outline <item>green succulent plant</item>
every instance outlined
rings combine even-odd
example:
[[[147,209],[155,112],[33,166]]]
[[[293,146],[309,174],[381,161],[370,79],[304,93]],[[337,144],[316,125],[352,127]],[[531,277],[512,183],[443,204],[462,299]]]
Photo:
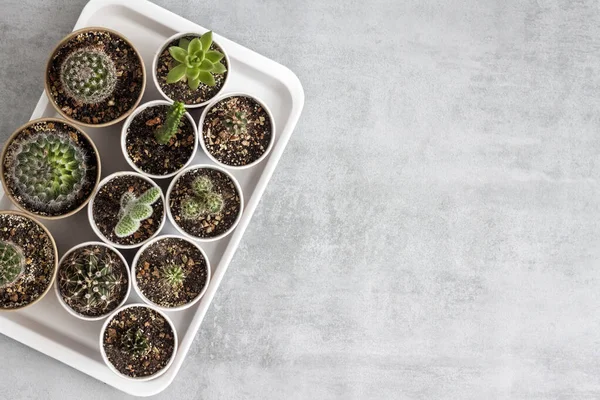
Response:
[[[165,122],[155,133],[155,137],[158,143],[163,144],[168,144],[170,140],[177,132],[181,123],[181,120],[185,113],[185,107],[184,103],[175,101],[168,109],[166,118]]]
[[[195,219],[203,215],[211,215],[216,214],[223,210],[225,202],[221,194],[212,191],[213,185],[211,180],[206,175],[195,179],[192,183],[192,189],[193,195],[182,200],[181,206],[183,219]]]
[[[8,286],[16,281],[24,270],[25,261],[21,249],[17,246],[11,243],[3,241],[0,241],[0,288]]]
[[[156,187],[152,187],[142,194],[141,196],[137,197],[132,192],[126,192],[122,195],[120,203],[120,210],[118,215],[119,221],[115,228],[115,234],[121,238],[129,236],[135,233],[139,228],[142,221],[152,216],[153,212],[151,205],[157,201],[160,197],[160,189]]]
[[[99,49],[93,48],[84,48],[75,51],[68,55],[62,63],[59,75],[60,80],[65,93],[70,97],[82,103],[91,104],[97,104],[107,99],[114,91],[117,81],[117,72],[113,61],[106,53]]]
[[[86,180],[86,174],[88,167],[86,152],[65,134],[58,131],[52,131],[29,136],[21,140],[17,139],[15,150],[15,160],[10,169],[9,173],[14,183],[15,193],[23,198],[25,202],[32,205],[41,212],[50,212],[67,208],[79,199]]]
[[[173,46],[169,47],[169,52],[171,56],[175,61],[175,65],[170,70],[167,76],[167,83],[171,84],[179,81],[186,80],[190,89],[194,90],[198,89],[200,82],[210,86],[215,86],[214,74],[224,74],[227,70],[224,64],[220,63],[224,56],[221,52],[214,50],[210,50],[212,42],[212,30],[199,37],[189,40],[185,38],[180,39],[178,46]]]
[[[128,285],[128,280],[122,269],[120,261],[117,256],[113,254],[111,250],[102,246],[90,246],[73,251],[61,264],[59,270],[59,288],[65,302],[76,311],[84,315],[104,314],[113,310],[121,300],[120,295],[122,287]]]
[[[136,327],[131,327],[133,328],[129,328],[123,336],[121,342],[123,350],[128,353],[135,356],[140,357],[146,356],[151,350],[151,346],[150,342],[148,338],[141,329]]]
[[[160,279],[163,285],[175,288],[182,285],[186,277],[184,270],[182,266],[177,264],[171,264],[161,268],[160,273],[161,277]]]
[[[248,123],[247,114],[242,111],[232,110],[229,114],[225,119],[224,124],[231,137],[232,136],[241,136],[247,134],[247,129]]]

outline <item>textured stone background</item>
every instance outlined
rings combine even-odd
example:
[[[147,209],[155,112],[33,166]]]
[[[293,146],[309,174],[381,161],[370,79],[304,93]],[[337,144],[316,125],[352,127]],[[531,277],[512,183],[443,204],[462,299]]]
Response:
[[[600,399],[600,163],[600,116],[600,6],[596,0],[407,0],[339,1],[247,0],[229,1],[156,0],[160,4],[290,67],[299,75],[306,91],[306,106],[300,122],[177,379],[159,399]],[[49,51],[72,28],[85,1],[2,0],[0,15],[0,134],[3,139],[28,118],[42,91],[42,69]],[[74,370],[6,338],[0,336],[0,399],[122,399],[124,395]]]

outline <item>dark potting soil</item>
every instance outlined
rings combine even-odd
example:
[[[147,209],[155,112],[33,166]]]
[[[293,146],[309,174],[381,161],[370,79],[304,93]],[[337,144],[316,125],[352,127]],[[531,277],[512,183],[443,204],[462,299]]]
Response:
[[[141,221],[141,227],[132,235],[121,238],[117,236],[114,230],[119,221],[118,215],[120,208],[120,203],[122,195],[127,191],[131,192],[138,197],[153,186],[145,180],[133,175],[116,176],[100,188],[93,202],[93,207],[92,211],[93,219],[97,227],[104,236],[111,242],[123,245],[133,245],[141,243],[155,234],[159,229],[162,222],[164,207],[164,203],[162,197],[152,205],[153,213],[151,217],[145,220]]]
[[[80,33],[58,48],[53,55],[47,71],[47,79],[51,98],[66,115],[75,120],[88,124],[104,124],[119,118],[134,108],[143,93],[144,85],[144,75],[142,62],[136,51],[123,39],[107,31],[90,31]],[[114,91],[109,97],[97,104],[85,104],[74,99],[65,93],[60,80],[60,71],[64,60],[73,52],[80,49],[89,47],[100,50],[109,56],[115,65],[117,81]]]
[[[234,166],[242,166],[250,164],[261,157],[267,150],[272,138],[272,122],[267,112],[258,102],[251,98],[243,96],[234,96],[222,100],[210,108],[203,123],[202,134],[205,145],[210,154],[223,164]],[[238,133],[227,127],[226,122],[236,112],[241,113],[247,120],[246,131]]]
[[[224,173],[215,169],[203,168],[189,170],[179,178],[174,185],[170,195],[169,204],[171,208],[171,212],[176,222],[184,231],[193,236],[201,238],[209,238],[217,236],[227,231],[235,222],[241,210],[241,199],[233,181]],[[224,200],[224,206],[222,211],[213,215],[204,215],[196,219],[186,219],[181,216],[181,204],[183,200],[194,195],[191,187],[194,180],[201,176],[206,176],[211,179],[213,186],[212,191],[221,194]]]
[[[21,249],[25,262],[24,270],[16,281],[0,289],[0,309],[5,310],[18,309],[36,301],[46,292],[52,283],[55,271],[58,256],[56,252],[51,239],[44,229],[31,219],[20,215],[1,213],[0,218],[0,240],[15,245]]]
[[[127,131],[126,140],[126,146],[128,155],[138,168],[147,173],[155,175],[166,175],[182,168],[188,161],[192,155],[195,143],[194,128],[185,114],[182,118],[178,132],[172,137],[169,143],[164,145],[157,142],[154,133],[162,126],[165,121],[169,105],[160,105],[144,109],[134,117]]]
[[[132,377],[145,377],[153,375],[166,367],[173,354],[175,347],[175,334],[169,324],[158,312],[143,306],[135,306],[119,312],[108,324],[103,336],[103,346],[109,362],[122,374]],[[130,329],[136,331],[140,329],[149,344],[149,351],[144,354],[132,354],[124,344],[125,336]]]
[[[207,263],[200,250],[194,245],[186,240],[178,238],[166,238],[152,244],[140,255],[135,272],[138,286],[142,293],[152,302],[163,307],[176,307],[187,304],[196,299],[205,287],[207,280]],[[164,280],[162,268],[174,265],[181,266],[185,277],[182,284],[178,286],[174,286]]]
[[[57,276],[57,285],[62,298],[67,305],[77,313],[89,317],[95,317],[109,314],[117,308],[126,297],[129,285],[129,281],[127,271],[127,266],[116,252],[106,246],[93,244],[76,249],[63,259],[59,266]],[[89,262],[90,257],[90,253],[98,259],[100,269],[108,268],[112,272],[110,277],[114,279],[113,286],[109,288],[106,301],[102,301],[91,308],[87,306],[88,300],[84,298],[83,294],[87,293],[89,289],[83,288],[84,282],[75,289],[82,292],[81,296],[69,296],[65,291],[71,286],[66,282],[70,279],[78,279],[78,276],[69,276],[69,271],[73,272],[73,267],[69,268],[68,266],[73,263]]]
[[[228,70],[223,74],[214,74],[215,86],[209,86],[201,83],[196,91],[190,89],[186,81],[181,81],[167,85],[166,79],[171,67],[177,63],[171,56],[169,52],[169,47],[178,45],[180,39],[176,39],[167,45],[163,50],[158,59],[156,70],[158,83],[162,91],[173,101],[180,101],[188,105],[199,104],[211,99],[219,93],[223,87],[229,70],[229,66],[225,57],[220,61]],[[210,49],[223,53],[223,49],[213,42]],[[187,36],[185,38],[191,41],[197,36]]]
[[[20,206],[26,210],[37,215],[51,217],[67,214],[77,209],[87,202],[91,196],[99,179],[100,173],[98,166],[98,156],[94,148],[88,139],[78,130],[64,123],[55,121],[41,122],[33,124],[20,131],[8,145],[2,162],[3,166],[3,172],[7,191]],[[37,204],[19,191],[13,171],[16,162],[16,158],[20,151],[21,144],[32,136],[40,134],[66,134],[83,151],[86,156],[86,175],[81,188],[75,195],[74,201],[59,209],[47,210],[41,210],[38,203]]]

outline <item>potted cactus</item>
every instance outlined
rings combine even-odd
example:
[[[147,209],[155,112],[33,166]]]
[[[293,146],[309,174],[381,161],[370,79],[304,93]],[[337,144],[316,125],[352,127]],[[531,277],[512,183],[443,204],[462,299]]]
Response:
[[[51,103],[64,118],[81,125],[92,126],[107,126],[119,122],[132,112],[141,100],[145,87],[145,71],[142,58],[132,44],[123,36],[117,32],[104,28],[84,28],[70,34],[60,42],[48,60],[46,72],[45,88]]]
[[[153,307],[140,304],[132,304],[123,307],[114,312],[103,325],[100,336],[100,346],[102,357],[109,368],[118,375],[129,379],[141,381],[153,379],[163,374],[173,362],[177,349],[178,344],[175,329],[169,318],[161,311]]]
[[[241,217],[243,206],[243,195],[240,185],[234,177],[222,168],[209,165],[199,165],[186,168],[173,179],[167,191],[167,210],[169,218],[176,228],[183,234],[191,238],[206,241],[217,240],[227,235],[235,228]]]
[[[165,213],[164,198],[161,190],[153,181],[137,173],[131,172],[118,172],[107,177],[100,183],[98,189],[94,194],[88,206],[88,216],[92,227],[96,234],[105,242],[119,248],[132,248],[140,246],[158,234],[165,221]]]
[[[163,100],[149,102],[139,107],[126,121],[122,129],[121,144],[124,155],[129,164],[137,171],[149,177],[158,179],[172,177],[189,163],[195,155],[197,148],[197,129],[194,121],[190,114],[185,111],[184,104],[180,102],[170,103]]]
[[[160,236],[147,243],[139,250],[134,259],[132,276],[135,290],[144,301],[165,311],[178,311],[188,308],[197,302],[207,289],[210,278],[210,268],[208,260],[203,250],[196,244],[186,239],[172,235]]]
[[[203,149],[214,162],[227,168],[246,168],[256,165],[266,157],[274,144],[275,132],[275,125],[273,117],[268,107],[259,99],[250,95],[242,93],[232,93],[219,98],[206,107],[201,116],[199,124],[200,142]]]
[[[63,256],[59,263],[57,275],[57,282],[55,289],[59,302],[69,313],[83,320],[98,320],[103,318],[125,303],[130,291],[130,275],[127,263],[123,256],[112,247],[99,242],[85,242],[71,249]]]
[[[228,78],[230,63],[227,55],[220,46],[213,41],[211,30],[201,35],[193,33],[179,33],[169,38],[160,48],[154,58],[153,67],[153,79],[162,96],[171,101],[181,101],[188,107],[200,107],[205,105],[222,90]]]
[[[9,139],[2,152],[1,177],[5,192],[13,203],[22,210],[43,218],[61,218],[74,214],[86,205],[100,179],[100,158],[95,145],[85,133],[74,126],[58,119],[46,118],[31,121],[18,129]]]
[[[17,310],[35,303],[45,296],[53,283],[57,266],[58,254],[54,239],[47,229],[38,222],[22,213],[13,211],[0,211],[0,311]]]

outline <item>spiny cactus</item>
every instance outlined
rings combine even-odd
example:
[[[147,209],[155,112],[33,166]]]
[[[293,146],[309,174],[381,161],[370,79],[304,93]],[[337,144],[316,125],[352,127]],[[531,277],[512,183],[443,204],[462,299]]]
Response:
[[[173,46],[169,47],[169,52],[171,56],[176,62],[175,66],[170,70],[167,76],[167,83],[171,84],[182,80],[186,80],[190,89],[196,90],[201,82],[209,86],[215,86],[214,74],[222,74],[227,71],[226,67],[220,62],[224,56],[221,52],[214,50],[210,50],[212,42],[212,32],[210,31],[199,37],[190,41],[184,38],[180,40],[178,46]]]
[[[60,72],[60,80],[63,88],[66,94],[81,103],[92,104],[100,103],[109,97],[113,92],[115,88],[117,80],[117,73],[114,63],[108,55],[100,49],[90,48],[85,48],[74,51],[66,57],[62,64]]]
[[[128,353],[135,356],[140,357],[146,356],[150,352],[151,348],[150,342],[147,337],[141,329],[136,327],[132,327],[126,331],[122,338],[121,342],[123,350]]]
[[[20,248],[13,244],[8,242],[0,241],[0,288],[10,285],[16,281],[23,271],[24,267],[24,257]]]
[[[165,123],[155,132],[155,137],[159,144],[168,144],[170,140],[177,132],[181,123],[181,119],[185,113],[185,107],[184,103],[175,101],[168,109]]]
[[[142,221],[150,217],[153,212],[151,205],[157,201],[160,197],[160,189],[156,187],[152,187],[142,194],[141,196],[137,197],[132,192],[126,192],[122,195],[120,205],[121,207],[118,215],[119,221],[115,228],[116,235],[121,238],[129,236],[135,233],[139,228]]]
[[[247,127],[248,123],[247,114],[242,111],[232,110],[226,118],[224,123],[227,130],[231,136],[239,136],[243,135],[247,133]]]
[[[62,263],[59,270],[59,280],[60,290],[66,302],[77,311],[85,315],[96,310],[106,310],[111,311],[110,306],[121,300],[118,296],[123,286],[128,285],[128,281],[121,268],[117,256],[113,254],[111,250],[102,246],[91,246],[73,251]]]
[[[160,271],[161,278],[160,278],[163,285],[175,288],[181,286],[186,277],[182,266],[177,264],[172,264],[162,267]]]
[[[51,131],[30,136],[18,142],[15,151],[15,161],[12,166],[10,173],[15,184],[15,192],[41,212],[49,212],[67,208],[77,200],[86,181],[87,161],[87,156],[84,150],[70,139],[68,135],[57,131]]]
[[[219,213],[224,208],[224,199],[220,194],[212,191],[213,184],[208,177],[203,176],[195,179],[192,183],[193,196],[184,199],[181,204],[183,218],[188,219],[195,219],[203,215],[210,215]]]

